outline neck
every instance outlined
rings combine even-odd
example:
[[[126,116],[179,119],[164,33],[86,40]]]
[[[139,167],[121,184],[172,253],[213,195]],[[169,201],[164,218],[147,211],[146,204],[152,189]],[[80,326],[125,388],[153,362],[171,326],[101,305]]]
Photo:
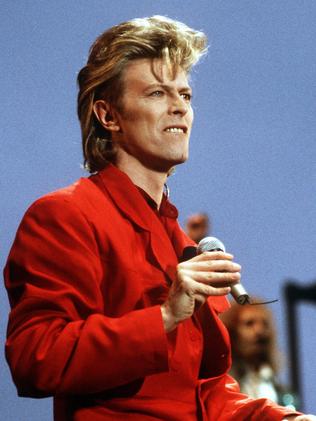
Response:
[[[119,169],[127,174],[134,184],[143,189],[157,204],[159,209],[162,200],[163,194],[164,185],[166,182],[167,176],[167,172],[160,172],[152,169],[146,168],[140,163],[137,161],[133,162],[133,166],[131,163],[124,160],[117,160],[116,165]]]
[[[264,356],[259,356],[256,358],[257,357],[249,358],[247,362],[247,363],[253,370],[258,372],[263,365],[267,365],[268,363],[268,361],[266,357]]]

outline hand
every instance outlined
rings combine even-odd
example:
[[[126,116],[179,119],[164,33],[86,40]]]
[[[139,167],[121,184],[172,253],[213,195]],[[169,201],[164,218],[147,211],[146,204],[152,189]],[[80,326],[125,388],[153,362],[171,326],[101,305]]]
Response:
[[[295,416],[295,415],[284,418],[283,419],[282,421],[316,421],[316,416],[315,416],[311,414],[302,414],[304,415]]]
[[[177,276],[170,289],[168,297],[166,301],[161,307],[165,330],[168,332],[172,330],[182,321],[191,317],[197,307],[205,302],[208,296],[214,296],[225,295],[230,292],[230,285],[239,282],[241,268],[239,264],[232,262],[233,257],[231,254],[222,252],[205,252],[189,260],[181,263],[177,267]]]

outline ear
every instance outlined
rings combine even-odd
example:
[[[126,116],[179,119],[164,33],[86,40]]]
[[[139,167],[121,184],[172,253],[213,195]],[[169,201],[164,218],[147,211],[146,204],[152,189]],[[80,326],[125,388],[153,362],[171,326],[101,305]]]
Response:
[[[99,100],[94,103],[93,108],[94,113],[96,117],[100,123],[106,130],[114,132],[120,131],[120,127],[115,110],[113,108],[107,101],[103,100]]]

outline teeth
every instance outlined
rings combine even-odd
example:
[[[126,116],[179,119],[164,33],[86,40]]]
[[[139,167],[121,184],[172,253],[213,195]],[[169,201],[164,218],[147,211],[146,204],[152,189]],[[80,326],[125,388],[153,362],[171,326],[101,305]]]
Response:
[[[167,132],[178,133],[182,133],[185,131],[181,128],[173,127],[169,128],[166,129]]]

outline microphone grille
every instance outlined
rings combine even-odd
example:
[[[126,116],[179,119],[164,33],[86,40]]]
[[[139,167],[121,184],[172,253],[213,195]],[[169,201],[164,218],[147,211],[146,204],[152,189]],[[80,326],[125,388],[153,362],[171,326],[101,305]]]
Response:
[[[220,241],[220,240],[215,237],[204,237],[199,243],[197,249],[198,254],[208,251],[221,251],[226,252],[224,244]]]

